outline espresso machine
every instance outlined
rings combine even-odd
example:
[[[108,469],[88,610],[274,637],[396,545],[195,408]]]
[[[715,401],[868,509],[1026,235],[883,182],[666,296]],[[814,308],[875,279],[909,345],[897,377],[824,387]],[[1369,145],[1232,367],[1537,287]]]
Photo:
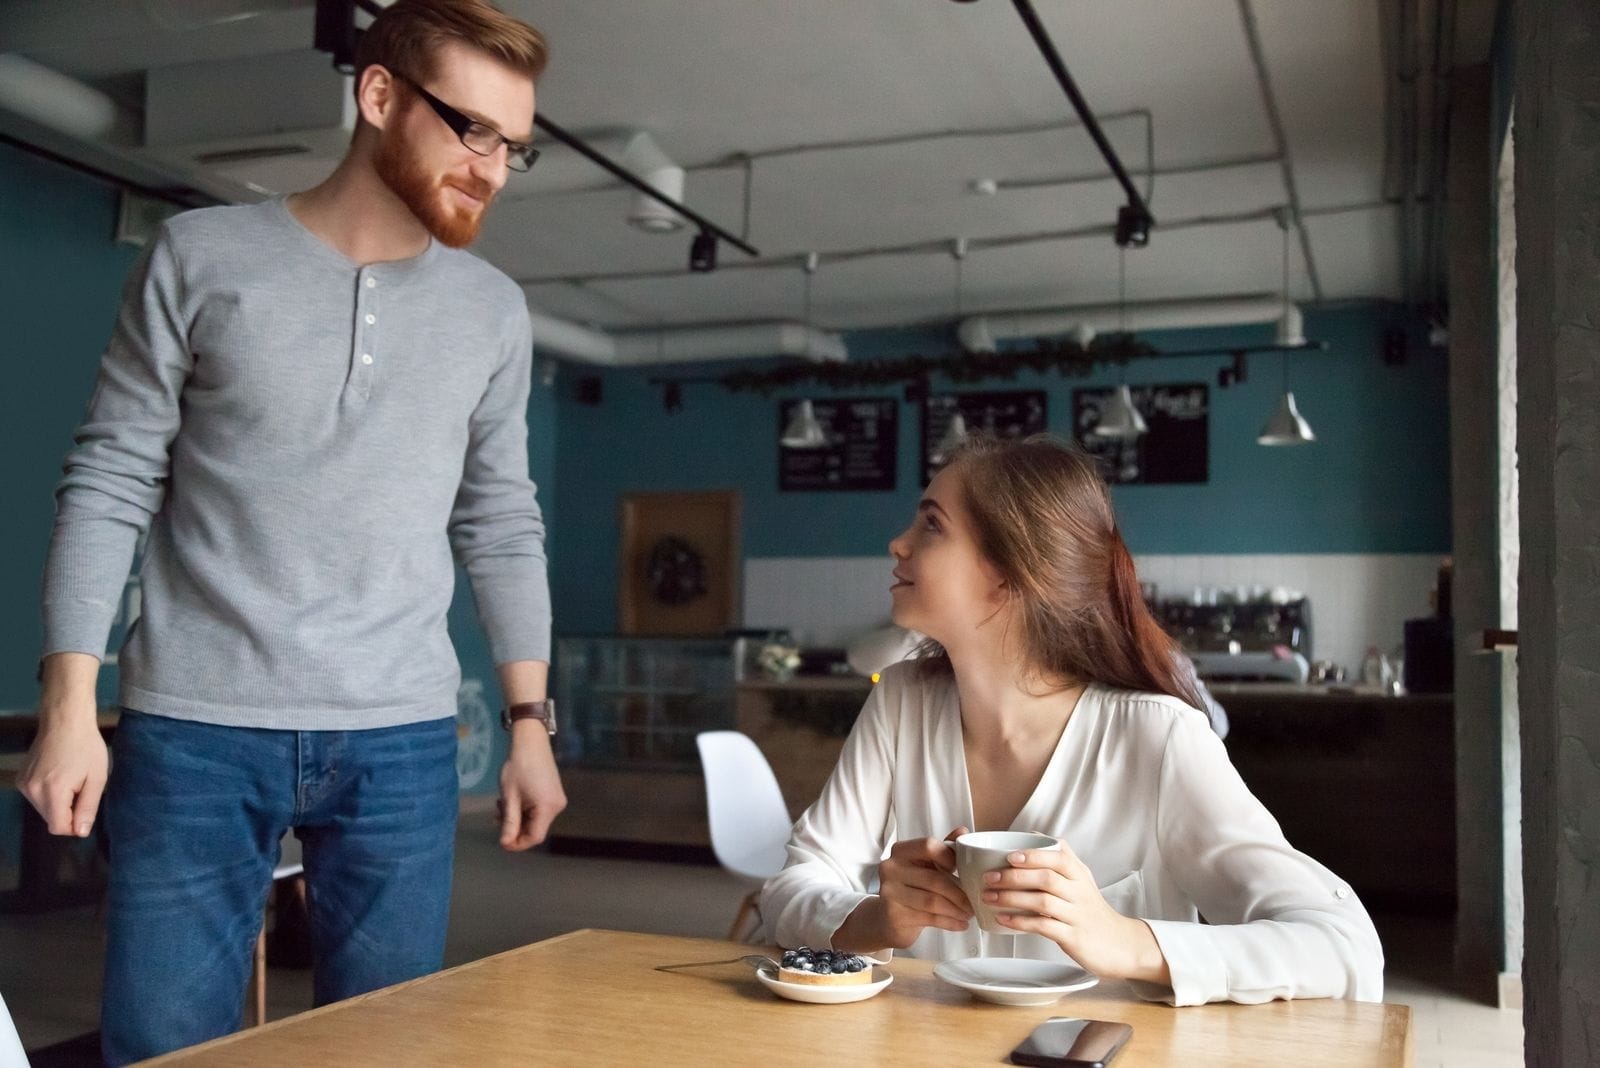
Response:
[[[1198,675],[1206,681],[1304,683],[1309,676],[1311,655],[1311,617],[1308,598],[1297,591],[1256,587],[1223,589],[1198,588],[1182,599],[1153,600],[1152,612],[1194,662]]]

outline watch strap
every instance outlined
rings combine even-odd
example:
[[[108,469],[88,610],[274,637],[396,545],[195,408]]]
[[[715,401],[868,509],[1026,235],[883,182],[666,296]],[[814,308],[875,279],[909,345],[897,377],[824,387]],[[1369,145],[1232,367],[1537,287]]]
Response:
[[[508,732],[516,721],[526,719],[535,719],[544,723],[550,736],[556,734],[557,730],[555,711],[555,701],[550,699],[528,702],[522,702],[506,706],[502,709],[501,724]]]

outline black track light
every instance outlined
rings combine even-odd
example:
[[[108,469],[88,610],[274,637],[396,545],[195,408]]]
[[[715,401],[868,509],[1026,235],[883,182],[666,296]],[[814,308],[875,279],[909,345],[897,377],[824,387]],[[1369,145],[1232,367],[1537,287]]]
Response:
[[[689,259],[690,270],[696,272],[710,272],[715,270],[717,254],[717,237],[709,231],[701,230],[692,240]]]

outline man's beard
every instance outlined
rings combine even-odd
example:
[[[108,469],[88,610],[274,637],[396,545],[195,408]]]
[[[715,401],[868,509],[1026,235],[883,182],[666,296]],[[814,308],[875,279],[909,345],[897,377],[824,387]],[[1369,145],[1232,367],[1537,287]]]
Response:
[[[477,237],[494,190],[489,184],[469,176],[459,179],[437,179],[424,167],[419,154],[412,150],[398,129],[380,140],[374,159],[374,166],[381,180],[393,191],[434,238],[451,248],[462,248],[471,244]],[[482,201],[483,206],[476,210],[447,203],[447,186],[453,185]]]

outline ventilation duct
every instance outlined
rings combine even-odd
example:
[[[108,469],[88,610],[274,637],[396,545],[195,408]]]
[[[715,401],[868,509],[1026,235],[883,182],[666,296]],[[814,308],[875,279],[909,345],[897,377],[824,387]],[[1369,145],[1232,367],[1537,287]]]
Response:
[[[776,322],[633,332],[615,335],[530,310],[535,350],[587,363],[609,366],[632,366],[778,356],[796,357],[816,362],[843,361],[848,356],[842,336],[795,323]]]
[[[774,356],[792,356],[815,362],[842,362],[848,355],[842,336],[797,323],[777,322],[707,327],[694,327],[617,335],[618,362],[624,364],[672,363]]]
[[[529,312],[532,328],[533,345],[536,351],[551,353],[584,362],[609,365],[618,362],[616,341],[604,332],[550,316],[530,308]]]
[[[113,98],[88,85],[17,54],[0,54],[0,106],[38,124],[79,140],[125,146],[135,144],[139,121],[133,113],[119,106]]]
[[[1031,338],[1071,334],[1082,336],[1085,329],[1095,334],[1118,331],[1125,317],[1127,330],[1138,330],[1227,325],[1277,321],[1283,311],[1281,297],[1264,295],[1238,298],[1218,298],[1151,302],[1126,305],[1125,312],[1116,304],[1109,304],[1035,311],[981,315],[962,320],[957,329],[958,338],[969,352],[995,352],[999,341],[1016,338]]]

